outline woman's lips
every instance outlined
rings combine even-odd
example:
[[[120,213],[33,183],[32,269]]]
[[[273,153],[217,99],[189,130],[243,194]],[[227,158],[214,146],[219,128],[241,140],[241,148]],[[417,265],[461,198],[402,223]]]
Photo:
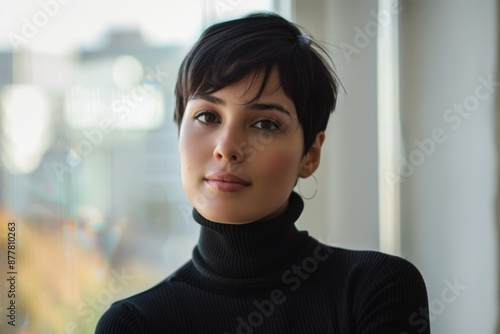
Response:
[[[227,192],[232,192],[241,190],[249,186],[250,182],[247,181],[232,174],[225,172],[220,172],[218,173],[213,173],[209,175],[205,178],[205,181],[208,185],[217,190]]]

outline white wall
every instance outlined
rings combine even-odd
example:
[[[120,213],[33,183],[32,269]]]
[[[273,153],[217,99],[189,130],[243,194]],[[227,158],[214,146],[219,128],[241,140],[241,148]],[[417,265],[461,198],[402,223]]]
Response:
[[[498,86],[491,92],[480,86],[482,78],[497,81],[498,43],[497,0],[472,1],[462,0],[420,1],[402,0],[399,14],[401,58],[401,112],[405,151],[402,157],[414,166],[414,170],[402,170],[401,197],[402,255],[417,265],[426,280],[429,294],[432,333],[494,333],[498,304],[498,233],[496,229],[495,204],[497,178],[497,152],[495,146],[495,102],[498,97]],[[361,37],[375,20],[370,11],[377,11],[376,1],[318,0],[295,0],[294,20],[310,30],[315,36],[333,46],[332,54],[347,93],[342,95],[328,129],[323,162],[316,175],[320,181],[319,195],[307,204],[301,223],[330,243],[351,248],[378,249],[378,223],[376,87],[376,37]],[[459,116],[446,110],[465,103],[471,111]],[[455,295],[445,288],[454,283],[460,286]],[[349,58],[346,45],[355,46],[357,50]],[[415,140],[427,145],[420,149]]]
[[[328,222],[323,230],[316,228],[312,231],[321,230],[323,240],[341,247],[365,249],[378,249],[377,148],[376,115],[376,39],[368,39],[365,46],[359,49],[359,53],[350,54],[345,44],[357,46],[357,33],[354,28],[364,29],[366,23],[373,19],[369,12],[376,9],[376,2],[371,1],[357,2],[316,0],[312,1],[295,1],[294,18],[297,23],[305,28],[331,51],[341,81],[346,91],[341,90],[337,107],[330,119],[323,151],[324,156],[319,170],[316,174],[320,184],[317,198],[307,203],[305,212],[301,220]]]
[[[498,87],[491,93],[484,87],[480,78],[496,81],[498,27],[496,1],[441,0],[437,1],[405,1],[401,17],[401,65],[403,134],[407,151],[405,156],[408,161],[412,153],[417,166],[401,185],[402,203],[402,238],[403,252],[414,259],[428,281],[431,312],[436,318],[432,325],[435,333],[494,333],[497,304],[497,270],[495,218],[496,164],[494,121],[495,98],[498,94]],[[448,304],[441,302],[441,291],[447,287],[443,280],[456,280],[467,287],[454,302]],[[415,140],[428,142],[428,152],[420,163],[417,151],[424,151],[415,144]],[[433,131],[442,131],[444,142],[431,141]],[[463,116],[448,110],[465,104]]]

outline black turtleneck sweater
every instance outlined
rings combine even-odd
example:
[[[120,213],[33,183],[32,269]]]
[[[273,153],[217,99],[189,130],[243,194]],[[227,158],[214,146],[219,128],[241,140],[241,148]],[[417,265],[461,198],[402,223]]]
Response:
[[[241,225],[222,224],[209,221],[193,209],[193,217],[201,226],[199,241],[192,254],[192,259],[159,284],[141,293],[114,303],[98,322],[96,333],[209,333],[213,334],[302,333],[306,334],[329,333],[376,333],[387,334],[430,333],[426,288],[420,272],[409,262],[401,258],[372,251],[356,251],[327,246],[319,242],[304,231],[298,231],[294,224],[303,210],[303,200],[293,191],[286,212],[277,218]]]

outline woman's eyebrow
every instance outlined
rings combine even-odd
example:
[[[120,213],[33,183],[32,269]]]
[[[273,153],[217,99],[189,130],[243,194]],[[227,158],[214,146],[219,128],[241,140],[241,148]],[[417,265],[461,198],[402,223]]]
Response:
[[[251,109],[260,110],[270,110],[268,109],[276,110],[283,113],[287,115],[288,117],[293,118],[291,114],[286,108],[279,104],[275,103],[252,103],[254,104],[250,104],[249,108]]]
[[[211,103],[225,106],[226,104],[226,102],[222,99],[210,94],[206,94],[202,93],[201,94],[197,94],[189,98],[189,100],[196,100],[201,99],[207,101]]]
[[[289,117],[293,118],[290,112],[283,106],[277,103],[262,103],[258,102],[256,103],[250,103],[248,106],[249,109],[258,110],[276,110],[285,114]],[[193,96],[188,100],[204,100],[211,103],[224,106],[226,105],[226,101],[220,98],[210,94],[201,93]]]

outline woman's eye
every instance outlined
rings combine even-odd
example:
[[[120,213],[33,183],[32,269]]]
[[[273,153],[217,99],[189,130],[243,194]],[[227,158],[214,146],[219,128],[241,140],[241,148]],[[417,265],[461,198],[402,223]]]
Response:
[[[213,123],[217,121],[217,116],[214,114],[210,112],[206,111],[201,111],[203,112],[199,112],[194,115],[194,119],[195,119],[203,123]]]
[[[274,121],[265,119],[267,120],[262,120],[255,123],[255,125],[260,125],[255,127],[263,130],[272,131],[277,131],[281,129],[280,124]]]

